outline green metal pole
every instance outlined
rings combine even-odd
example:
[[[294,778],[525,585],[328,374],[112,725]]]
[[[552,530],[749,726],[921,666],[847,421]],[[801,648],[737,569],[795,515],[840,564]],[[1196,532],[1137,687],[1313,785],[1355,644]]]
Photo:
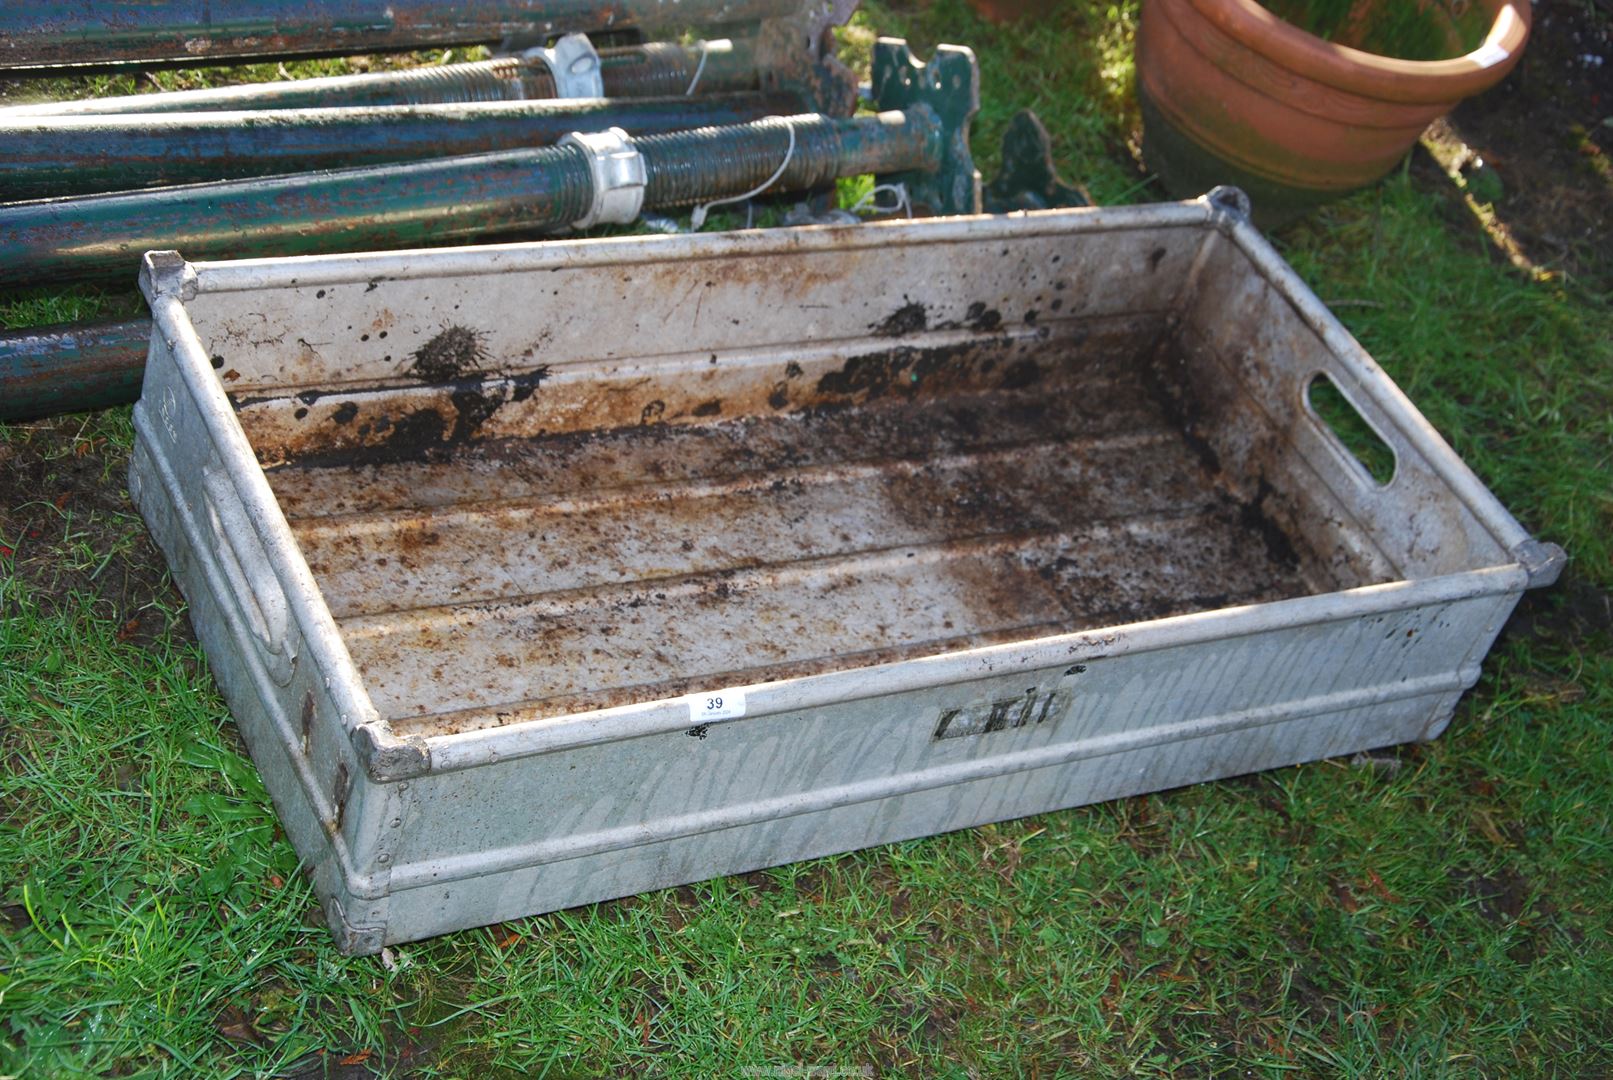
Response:
[[[508,151],[408,163],[23,203],[0,206],[0,287],[132,274],[143,251],[176,248],[192,258],[251,257],[410,247],[516,231],[553,229],[584,220],[595,198],[587,154],[573,145]],[[634,139],[647,175],[643,206],[678,206],[745,192],[761,184],[789,158],[772,191],[794,191],[821,185],[841,176],[938,169],[943,138],[940,119],[927,105],[848,120],[806,115]]]
[[[9,120],[35,116],[105,115],[446,104],[546,99],[555,97],[554,79],[546,62],[530,53],[484,61],[360,74],[68,101],[56,101],[0,108],[0,119]],[[689,46],[666,42],[600,50],[600,73],[606,98],[726,94],[758,90],[759,82],[753,45],[746,39]]]
[[[188,0],[11,0],[0,5],[0,69],[25,70],[181,61],[194,64],[237,58],[345,55],[443,45],[498,42],[514,37],[645,27],[733,25],[796,15],[805,7],[800,0],[428,0]]]
[[[138,397],[151,330],[149,318],[40,327],[0,333],[0,421],[10,422],[131,402]]]
[[[808,106],[793,95],[750,93],[699,97],[506,101],[475,104],[181,113],[0,118],[0,141],[6,161],[0,173],[0,201],[52,197],[359,166],[432,157],[447,157],[552,144],[571,131],[597,131],[617,126],[634,134],[651,134],[800,113]]]

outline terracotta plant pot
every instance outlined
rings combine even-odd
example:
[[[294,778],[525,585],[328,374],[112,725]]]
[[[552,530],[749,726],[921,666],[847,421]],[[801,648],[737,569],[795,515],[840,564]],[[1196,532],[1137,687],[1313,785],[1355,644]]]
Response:
[[[1530,27],[1530,0],[1472,0],[1489,18],[1484,44],[1463,56],[1430,62],[1395,59],[1325,41],[1285,22],[1252,0],[1144,0],[1137,44],[1138,91],[1144,122],[1144,159],[1174,195],[1188,198],[1221,183],[1235,183],[1251,194],[1258,224],[1271,228],[1323,202],[1376,182],[1401,160],[1427,126],[1465,98],[1496,84],[1517,63]]]

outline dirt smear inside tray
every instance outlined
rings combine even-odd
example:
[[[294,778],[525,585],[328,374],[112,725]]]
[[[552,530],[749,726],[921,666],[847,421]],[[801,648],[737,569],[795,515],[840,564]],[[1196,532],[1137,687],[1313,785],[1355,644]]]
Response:
[[[1231,484],[1170,380],[1179,361],[1169,340],[1070,350],[1069,343],[1014,350],[1002,342],[947,351],[898,346],[804,378],[796,364],[754,373],[761,403],[779,382],[813,389],[788,407],[701,413],[693,396],[677,422],[645,422],[511,439],[445,432],[429,453],[389,460],[314,454],[267,471],[377,706],[400,730],[439,734],[674,696],[707,686],[766,681],[1354,586],[1315,556],[1305,537],[1268,514],[1265,478]],[[646,402],[627,400],[618,412],[641,413]]]

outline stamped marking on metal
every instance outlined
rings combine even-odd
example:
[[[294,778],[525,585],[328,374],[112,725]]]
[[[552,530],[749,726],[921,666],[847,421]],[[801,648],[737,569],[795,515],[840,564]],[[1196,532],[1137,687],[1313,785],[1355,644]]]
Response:
[[[1039,725],[1060,719],[1067,713],[1074,699],[1074,689],[1066,685],[1054,688],[1031,688],[1021,695],[942,710],[933,735],[934,741],[982,735],[997,731]]]
[[[744,691],[735,689],[690,694],[687,699],[691,723],[701,724],[709,721],[742,717],[747,712]]]

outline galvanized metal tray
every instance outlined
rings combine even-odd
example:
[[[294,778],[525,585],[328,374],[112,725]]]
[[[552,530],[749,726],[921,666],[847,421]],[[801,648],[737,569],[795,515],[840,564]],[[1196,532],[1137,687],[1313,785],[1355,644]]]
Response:
[[[148,255],[142,279],[156,319],[129,488],[171,564],[215,673],[344,950],[356,953],[451,930],[803,858],[1437,735],[1523,589],[1555,579],[1563,553],[1529,538],[1253,228],[1235,191],[1188,203],[714,235],[611,239],[395,254],[189,264],[172,253]],[[1308,396],[1327,378],[1394,453],[1393,479],[1378,484],[1318,416]]]

